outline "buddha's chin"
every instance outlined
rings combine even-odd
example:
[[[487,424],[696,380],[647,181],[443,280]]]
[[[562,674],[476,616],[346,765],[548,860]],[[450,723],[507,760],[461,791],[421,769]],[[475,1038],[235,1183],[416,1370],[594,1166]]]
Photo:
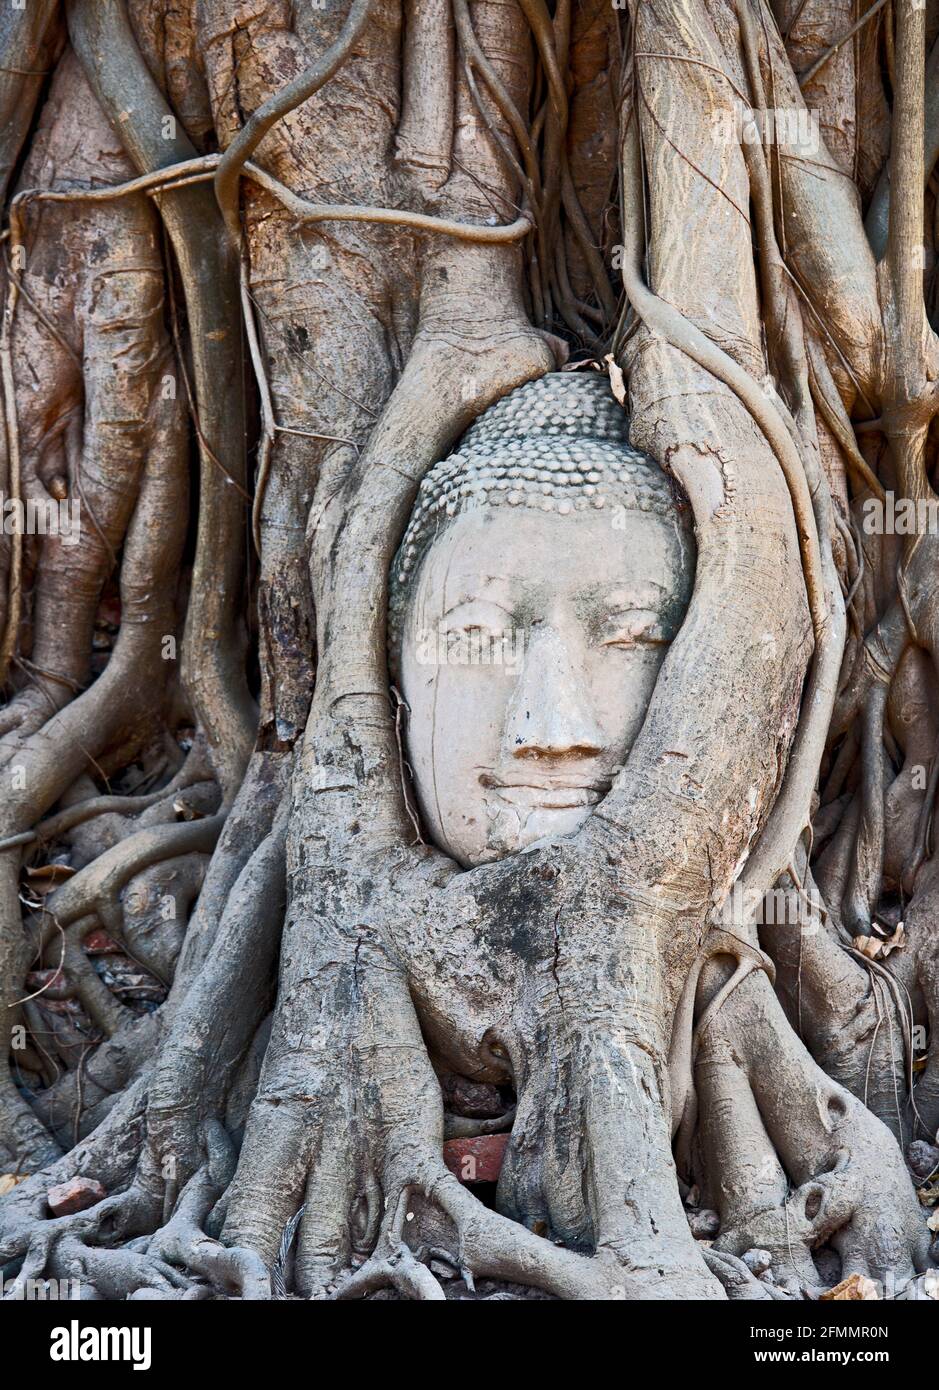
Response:
[[[548,806],[535,804],[529,807],[491,807],[486,852],[477,862],[489,861],[523,851],[543,840],[572,835],[579,829],[593,809],[592,805]]]

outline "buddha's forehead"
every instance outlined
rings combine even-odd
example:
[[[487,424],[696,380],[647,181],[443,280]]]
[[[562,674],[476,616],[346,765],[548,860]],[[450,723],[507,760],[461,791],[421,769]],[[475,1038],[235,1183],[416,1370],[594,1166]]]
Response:
[[[417,604],[447,605],[478,597],[509,604],[526,595],[596,596],[605,602],[618,595],[627,607],[655,607],[689,588],[691,560],[676,523],[670,518],[644,512],[577,512],[567,515],[527,508],[509,511],[483,506],[457,514],[438,534],[425,553],[414,595]]]
[[[434,465],[421,482],[408,525],[391,569],[389,597],[389,648],[393,671],[397,665],[402,619],[408,614],[429,618],[428,604],[439,611],[497,581],[510,589],[509,602],[532,621],[548,613],[546,598],[581,597],[615,587],[636,592],[623,606],[663,608],[668,601],[676,614],[692,592],[694,543],[689,510],[675,487],[653,460],[630,445],[627,417],[600,375],[551,373],[514,390],[482,414],[464,435],[456,451]],[[661,605],[649,600],[653,590],[664,594]]]

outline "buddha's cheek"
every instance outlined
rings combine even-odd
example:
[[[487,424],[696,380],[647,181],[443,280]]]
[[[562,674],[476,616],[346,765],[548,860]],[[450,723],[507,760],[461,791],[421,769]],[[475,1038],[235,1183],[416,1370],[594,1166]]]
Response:
[[[487,857],[488,821],[486,794],[480,779],[499,765],[502,736],[514,678],[506,669],[443,665],[404,672],[405,698],[410,706],[408,752],[422,815],[434,839],[464,865]]]
[[[604,653],[602,669],[595,674],[591,688],[600,723],[606,735],[607,746],[620,761],[631,748],[642,726],[655,686],[658,674],[667,649],[664,645],[639,647],[628,651],[612,650]]]

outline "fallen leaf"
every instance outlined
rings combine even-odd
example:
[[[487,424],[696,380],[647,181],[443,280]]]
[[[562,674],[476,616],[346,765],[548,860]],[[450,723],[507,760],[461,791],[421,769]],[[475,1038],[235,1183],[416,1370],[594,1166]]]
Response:
[[[853,1274],[826,1292],[820,1295],[820,1301],[870,1301],[879,1299],[879,1294],[876,1282],[860,1274]]]
[[[927,1270],[924,1276],[923,1283],[923,1289],[927,1296],[934,1300],[939,1301],[939,1271],[935,1270]]]
[[[26,874],[30,889],[41,896],[51,893],[59,884],[74,876],[76,869],[64,864],[51,863],[35,867],[27,867]]]
[[[615,361],[612,354],[608,354],[603,358],[607,365],[611,387],[614,395],[619,404],[625,407],[626,403],[626,389],[624,376],[622,370]]]
[[[881,944],[881,953],[883,957],[888,956],[893,950],[902,948],[905,943],[905,935],[903,923],[900,922],[891,936],[884,940]]]
[[[15,1174],[9,1173],[0,1175],[0,1196],[4,1195],[13,1190],[16,1185],[26,1180],[29,1174]]]

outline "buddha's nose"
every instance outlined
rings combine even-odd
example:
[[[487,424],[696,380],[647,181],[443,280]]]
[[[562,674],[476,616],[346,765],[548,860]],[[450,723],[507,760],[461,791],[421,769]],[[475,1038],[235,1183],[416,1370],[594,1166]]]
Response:
[[[592,707],[582,671],[578,672],[563,637],[554,629],[536,627],[527,637],[520,674],[508,707],[503,742],[504,755],[516,758],[547,757],[591,757],[603,751],[603,737]]]

